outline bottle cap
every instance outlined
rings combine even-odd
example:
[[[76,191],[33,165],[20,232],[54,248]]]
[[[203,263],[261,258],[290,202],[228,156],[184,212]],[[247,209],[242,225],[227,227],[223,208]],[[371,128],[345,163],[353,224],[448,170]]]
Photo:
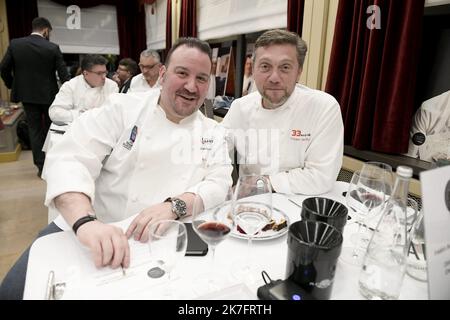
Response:
[[[398,166],[396,172],[399,176],[407,178],[411,178],[413,173],[412,168],[405,166]]]

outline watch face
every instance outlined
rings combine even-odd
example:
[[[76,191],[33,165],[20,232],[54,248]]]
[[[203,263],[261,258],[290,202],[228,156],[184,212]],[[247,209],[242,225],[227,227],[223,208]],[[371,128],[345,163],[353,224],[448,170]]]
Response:
[[[177,215],[181,217],[182,216],[186,215],[186,204],[183,200],[179,199],[173,199],[174,208]]]

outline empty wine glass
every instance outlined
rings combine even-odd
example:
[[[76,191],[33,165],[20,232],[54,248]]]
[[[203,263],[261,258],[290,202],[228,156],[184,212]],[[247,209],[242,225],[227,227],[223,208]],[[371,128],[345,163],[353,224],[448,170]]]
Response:
[[[251,253],[252,241],[255,235],[260,231],[270,222],[272,215],[272,191],[270,182],[268,178],[264,176],[252,175],[244,175],[239,178],[236,187],[234,194],[234,206],[233,211],[237,232],[245,233],[248,239],[246,261],[240,261],[236,263],[233,269],[233,275],[240,280],[247,280],[252,281],[252,276],[259,273],[251,263]]]
[[[203,273],[194,280],[194,289],[199,294],[215,291],[225,286],[226,282],[226,277],[221,274],[215,264],[215,256],[216,246],[226,238],[234,227],[234,221],[232,212],[233,208],[232,195],[233,197],[232,189],[228,188],[226,192],[222,195],[214,194],[213,203],[206,203],[201,196],[210,193],[210,188],[207,186],[199,186],[196,191],[196,197],[193,204],[192,219],[192,225],[194,230],[208,245],[211,259],[210,266],[207,273]]]
[[[377,175],[366,175],[357,170],[352,177],[346,197],[347,204],[353,211],[354,222],[358,224],[358,228],[356,234],[359,240],[355,241],[355,244],[352,248],[348,247],[343,247],[340,259],[347,263],[354,265],[360,265],[367,245],[359,236],[361,233],[361,227],[369,229],[367,226],[370,220],[370,216],[373,216],[380,212],[385,202],[385,195],[386,185],[384,177]]]
[[[174,220],[161,220],[155,223],[154,223],[149,226],[149,246],[151,257],[157,267],[149,270],[149,277],[156,274],[160,276],[166,274],[168,278],[168,286],[166,286],[164,294],[171,297],[173,293],[172,287],[172,272],[178,261],[185,255],[187,246],[187,233],[186,226],[182,222]]]
[[[386,201],[390,197],[392,190],[394,181],[394,177],[392,168],[393,167],[385,163],[373,161],[369,161],[364,163],[360,171],[364,176],[382,177],[385,182],[385,193]]]

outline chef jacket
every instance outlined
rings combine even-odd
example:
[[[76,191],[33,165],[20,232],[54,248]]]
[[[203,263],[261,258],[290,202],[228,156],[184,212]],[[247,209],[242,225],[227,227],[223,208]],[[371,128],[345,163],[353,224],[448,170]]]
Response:
[[[332,96],[324,92],[312,89],[297,84],[292,94],[282,106],[272,110],[262,108],[262,98],[259,92],[254,92],[241,98],[234,100],[227,114],[221,124],[229,130],[230,137],[237,150],[240,174],[256,174],[269,175],[274,190],[281,193],[320,194],[331,190],[341,168],[343,156],[343,124],[339,104]]]
[[[147,91],[151,89],[160,89],[161,87],[159,83],[159,77],[158,79],[153,86],[150,86],[147,81],[142,74],[135,75],[131,80],[130,89],[126,92],[140,92]]]
[[[441,159],[450,159],[450,90],[423,102],[421,106],[416,112],[411,126],[409,147],[407,155],[420,158],[422,160],[429,161]]]
[[[225,137],[225,130],[214,121],[205,117],[198,111],[184,119],[178,124],[169,121],[163,109],[158,105],[159,90],[136,94],[113,94],[103,107],[84,114],[76,120],[47,156],[47,190],[45,203],[51,210],[55,210],[53,199],[59,195],[68,192],[82,192],[90,198],[97,216],[101,221],[108,222],[119,221],[138,213],[150,206],[161,202],[170,197],[186,192],[196,193],[196,189],[199,184],[206,185],[207,194],[200,194],[207,209],[225,198],[227,189],[232,183],[231,174],[232,168]],[[57,223],[60,227],[67,228],[67,226]]]

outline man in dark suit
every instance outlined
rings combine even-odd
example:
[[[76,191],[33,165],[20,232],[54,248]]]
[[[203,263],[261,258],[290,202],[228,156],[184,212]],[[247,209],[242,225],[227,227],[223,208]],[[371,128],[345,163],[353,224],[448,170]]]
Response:
[[[59,46],[49,41],[49,37],[52,27],[49,21],[42,17],[37,17],[32,22],[32,32],[29,36],[12,40],[1,63],[1,76],[7,87],[12,90],[11,95],[11,101],[22,102],[25,112],[29,128],[30,141],[33,155],[33,160],[38,169],[38,176],[40,176],[44,165],[45,155],[42,151],[44,141],[51,122],[48,114],[48,110],[58,90],[57,80],[55,71],[57,71],[60,81],[64,82],[70,79]]]
[[[129,88],[131,83],[131,79],[137,74],[138,69],[138,65],[133,59],[129,58],[124,58],[119,61],[117,70],[112,79],[117,82],[119,86],[119,93],[126,93]]]

